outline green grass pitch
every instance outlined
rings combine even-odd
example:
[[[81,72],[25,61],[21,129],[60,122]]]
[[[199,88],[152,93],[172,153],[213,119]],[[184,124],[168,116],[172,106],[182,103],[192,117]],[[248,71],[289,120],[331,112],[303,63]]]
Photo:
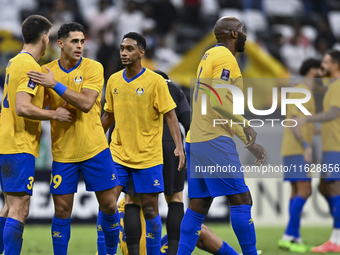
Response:
[[[24,232],[24,240],[23,244],[22,255],[37,255],[41,254],[48,255],[53,255],[52,246],[52,242],[50,234],[50,227],[46,225],[26,225]],[[69,244],[68,255],[95,255],[96,251],[96,225],[73,225],[71,231],[71,239]],[[257,248],[262,250],[264,255],[283,255],[294,254],[287,251],[282,251],[277,248],[277,242],[282,235],[284,228],[282,227],[256,227],[257,239]],[[308,245],[319,245],[328,240],[331,233],[331,226],[327,227],[304,227],[301,231],[302,236]],[[239,252],[241,251],[236,238],[230,225],[222,224],[207,224],[215,233],[230,244]],[[209,254],[196,248],[192,255]],[[117,254],[117,255],[121,255],[119,248]],[[165,229],[163,227],[163,234],[165,233]],[[304,253],[307,254],[316,254],[314,253]],[[327,255],[332,253],[323,253]]]

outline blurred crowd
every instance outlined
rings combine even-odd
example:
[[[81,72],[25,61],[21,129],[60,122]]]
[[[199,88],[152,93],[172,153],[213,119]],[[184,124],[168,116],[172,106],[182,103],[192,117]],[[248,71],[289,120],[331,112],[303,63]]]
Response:
[[[59,50],[56,43],[57,37],[57,31],[61,24],[74,21],[81,23],[86,29],[86,39],[84,55],[103,63],[106,79],[114,72],[122,68],[119,58],[119,44],[124,34],[131,31],[142,33],[146,37],[148,46],[146,57],[143,63],[145,67],[167,71],[179,62],[182,55],[190,49],[211,30],[217,19],[222,16],[236,16],[245,23],[249,40],[255,41],[291,71],[292,75],[297,74],[299,66],[306,57],[321,57],[329,48],[339,48],[340,28],[337,24],[340,20],[340,1],[336,0],[193,0],[24,0],[0,0],[0,86],[3,86],[5,68],[8,60],[20,51],[22,46],[21,29],[21,22],[31,14],[38,14],[46,16],[54,24],[51,34],[49,49],[41,61],[41,65],[59,57]]]

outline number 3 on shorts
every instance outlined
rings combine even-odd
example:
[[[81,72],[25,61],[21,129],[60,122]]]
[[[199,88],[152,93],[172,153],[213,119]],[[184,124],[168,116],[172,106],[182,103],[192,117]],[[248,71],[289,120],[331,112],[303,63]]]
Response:
[[[29,180],[29,184],[27,184],[27,189],[30,190],[33,188],[34,181],[34,177],[32,176],[31,176],[27,179]]]
[[[57,187],[61,184],[62,180],[62,177],[60,175],[56,175],[54,176],[51,174],[50,186],[51,185],[53,181],[54,186],[53,187],[54,189],[59,188]]]

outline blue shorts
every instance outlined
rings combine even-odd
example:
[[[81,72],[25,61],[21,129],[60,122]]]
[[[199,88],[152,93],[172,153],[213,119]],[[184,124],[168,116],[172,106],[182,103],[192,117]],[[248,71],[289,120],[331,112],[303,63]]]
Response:
[[[247,184],[245,183],[244,174],[241,170],[241,165],[234,141],[228,137],[221,136],[212,140],[196,143],[186,143],[187,162],[189,171],[188,172],[188,192],[189,198],[217,197],[220,196],[231,195],[243,193],[249,191]]]
[[[35,168],[35,159],[33,155],[26,153],[20,153],[16,154],[0,154],[0,162],[1,176],[0,180],[1,186],[3,192],[25,192],[32,196],[33,184],[34,186]]]
[[[134,169],[114,162],[115,167],[117,172],[117,176],[121,185],[124,187],[122,191],[126,192],[129,185],[129,180],[132,179],[133,187],[134,192],[139,193],[159,193],[164,191],[163,172],[163,166],[162,164],[154,166],[149,168],[141,169]]]
[[[330,151],[328,152],[323,152],[322,166],[321,177],[326,179],[327,183],[329,181],[336,181],[340,180],[340,152],[336,151]]]
[[[65,194],[69,194],[77,192],[78,183],[81,172],[85,182],[87,192],[88,191],[100,191],[109,189],[119,185],[118,178],[114,166],[112,157],[109,149],[107,148],[92,158],[81,162],[71,163],[65,163],[57,162],[53,161],[52,168],[50,191],[53,194],[57,194],[61,195]]]
[[[304,156],[302,155],[294,155],[290,156],[287,156],[283,157],[283,165],[288,169],[291,171],[284,172],[284,180],[287,181],[293,182],[302,181],[311,181],[311,174],[309,171],[308,165],[304,160]]]

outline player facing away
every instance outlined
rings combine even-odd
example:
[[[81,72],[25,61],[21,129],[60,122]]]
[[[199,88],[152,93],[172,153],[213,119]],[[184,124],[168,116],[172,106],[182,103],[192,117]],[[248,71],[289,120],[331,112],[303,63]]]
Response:
[[[126,191],[129,180],[132,179],[134,191],[140,194],[141,205],[146,222],[147,233],[146,240],[147,254],[158,254],[161,246],[161,221],[158,210],[158,194],[164,191],[162,171],[163,167],[162,141],[163,127],[163,114],[166,119],[176,147],[174,153],[179,159],[178,170],[183,167],[185,159],[178,122],[174,109],[176,105],[171,97],[167,84],[161,76],[141,66],[141,60],[145,53],[146,43],[144,36],[134,32],[130,32],[124,36],[120,45],[120,57],[125,69],[112,75],[107,83],[106,94],[105,112],[102,118],[102,123],[105,133],[115,120],[115,128],[113,132],[110,147],[119,181]],[[135,224],[137,236],[131,238],[127,236],[127,243],[130,255],[139,254],[140,224]],[[128,220],[134,222],[134,218]]]
[[[278,246],[283,249],[287,249],[293,252],[297,252],[304,253],[310,251],[310,247],[304,244],[300,235],[300,217],[305,203],[312,191],[311,184],[311,177],[309,171],[305,171],[308,167],[307,163],[312,163],[312,141],[314,133],[314,123],[306,123],[303,127],[295,128],[290,128],[286,127],[284,131],[281,153],[283,157],[283,165],[290,167],[293,165],[297,167],[302,166],[303,171],[294,172],[290,173],[288,172],[284,174],[284,180],[291,182],[291,196],[289,206],[289,221],[281,240],[278,241]],[[300,88],[307,89],[311,94],[311,99],[302,105],[313,115],[316,110],[315,100],[313,95],[313,91],[316,86],[316,78],[320,78],[321,68],[321,60],[310,58],[303,62],[299,72],[304,78],[301,82],[295,85],[296,88]],[[287,110],[287,119],[290,119],[303,116],[305,115],[294,105],[288,105]],[[290,93],[288,96],[289,99],[297,99],[302,98],[302,93]]]
[[[323,76],[331,77],[331,82],[328,86],[323,99],[323,111],[312,116],[308,116],[297,118],[298,126],[302,126],[306,123],[322,122],[321,132],[322,144],[322,178],[320,182],[319,189],[322,194],[326,199],[329,205],[331,214],[334,221],[333,228],[333,232],[329,241],[317,247],[312,248],[312,252],[322,253],[329,252],[340,252],[340,172],[333,170],[340,165],[340,99],[340,51],[330,50],[325,55],[322,62]]]
[[[226,89],[217,88],[216,83],[230,83],[242,90],[243,86],[241,73],[234,55],[238,52],[244,52],[246,37],[244,24],[234,17],[223,17],[215,23],[214,32],[218,44],[205,53],[198,67],[197,78],[192,102],[193,114],[189,133],[187,137],[186,151],[188,156],[188,192],[190,200],[189,206],[182,220],[179,246],[177,254],[184,255],[191,254],[197,242],[203,221],[215,196],[227,196],[230,203],[230,212],[232,225],[244,255],[257,255],[256,240],[254,225],[251,213],[252,199],[243,174],[240,170],[241,166],[233,139],[236,126],[228,124],[212,126],[214,119],[227,119],[244,124],[244,132],[249,138],[246,146],[257,158],[256,162],[260,164],[265,158],[265,152],[262,146],[255,143],[256,133],[248,124],[242,115],[233,115],[233,99]],[[201,103],[204,94],[199,86],[210,88],[218,92],[222,104],[206,103],[206,114],[201,114]],[[195,172],[196,166],[212,166],[231,166],[238,170],[234,173],[230,172],[222,173],[212,173],[207,176],[199,172]]]
[[[102,65],[94,60],[82,57],[85,39],[84,29],[82,25],[74,22],[62,25],[58,31],[58,45],[61,50],[61,58],[41,67],[45,73],[34,71],[29,72],[30,79],[46,87],[50,105],[50,109],[55,109],[67,101],[67,108],[74,113],[75,117],[71,123],[61,123],[51,120],[51,131],[53,160],[50,190],[53,196],[55,213],[52,224],[52,235],[54,254],[59,255],[66,255],[70,234],[70,225],[74,194],[77,190],[79,176],[82,172],[86,186],[86,190],[95,192],[102,214],[101,224],[105,238],[106,254],[111,255],[116,254],[119,232],[119,216],[116,204],[119,192],[118,182],[112,158],[100,120],[101,110],[100,97],[104,81]]]
[[[62,107],[55,110],[48,110],[42,109],[44,98],[44,88],[29,79],[27,72],[31,70],[40,70],[40,65],[36,62],[45,54],[45,50],[49,41],[49,31],[52,26],[49,20],[44,17],[37,15],[31,15],[22,24],[22,32],[24,43],[22,51],[8,62],[6,70],[6,77],[0,124],[0,141],[1,145],[0,150],[1,187],[5,197],[5,205],[0,215],[0,254],[5,250],[6,255],[15,255],[20,254],[22,246],[22,237],[25,221],[29,211],[30,196],[32,195],[35,173],[35,157],[39,157],[39,148],[41,129],[40,120],[71,121],[71,113]]]

